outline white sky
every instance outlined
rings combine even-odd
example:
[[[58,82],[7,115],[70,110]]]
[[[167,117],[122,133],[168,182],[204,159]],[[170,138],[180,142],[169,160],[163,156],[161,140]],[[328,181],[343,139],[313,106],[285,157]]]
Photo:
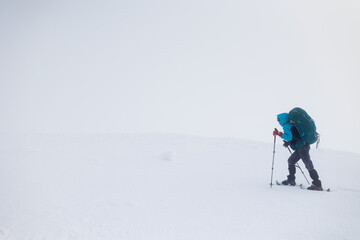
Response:
[[[165,1],[83,1],[79,0],[57,1],[0,1],[0,132],[103,133],[109,132],[142,133],[152,132],[193,134],[207,136],[233,137],[272,142],[272,129],[277,126],[276,115],[297,106],[303,107],[315,120],[322,138],[321,147],[360,152],[360,98],[358,93],[360,85],[360,1],[238,1],[211,1],[207,0]]]

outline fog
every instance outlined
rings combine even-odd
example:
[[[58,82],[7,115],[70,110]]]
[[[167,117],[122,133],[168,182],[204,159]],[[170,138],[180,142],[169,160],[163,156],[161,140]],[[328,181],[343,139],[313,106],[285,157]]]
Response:
[[[302,107],[314,118],[321,136],[321,147],[355,152],[359,152],[360,120],[360,98],[358,93],[360,76],[360,3],[356,1],[209,1],[202,0],[182,1],[79,1],[1,1],[0,8],[0,133],[53,133],[66,134],[113,133],[175,133],[219,137],[233,137],[266,142],[273,142],[272,129],[279,126],[275,118],[278,113],[290,111],[294,107]]]

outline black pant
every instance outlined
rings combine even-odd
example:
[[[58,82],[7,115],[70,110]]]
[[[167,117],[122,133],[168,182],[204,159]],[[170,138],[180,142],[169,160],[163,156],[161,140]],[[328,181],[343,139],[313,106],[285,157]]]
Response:
[[[292,165],[294,165],[301,159],[304,163],[307,169],[310,171],[314,169],[314,167],[309,155],[310,147],[309,145],[306,145],[299,149],[296,149],[290,157],[289,156],[288,162],[289,166]]]
[[[305,166],[309,172],[310,176],[313,180],[313,184],[317,186],[321,186],[321,181],[319,180],[319,176],[317,172],[314,168],[314,166],[310,157],[309,150],[310,152],[310,145],[306,145],[299,149],[296,149],[293,153],[288,159],[289,171],[288,179],[291,180],[295,180],[295,177],[296,169],[295,165],[300,159],[304,162]]]

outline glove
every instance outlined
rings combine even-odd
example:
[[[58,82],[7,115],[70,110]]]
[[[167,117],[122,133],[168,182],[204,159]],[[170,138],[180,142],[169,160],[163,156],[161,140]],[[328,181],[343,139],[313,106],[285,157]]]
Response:
[[[273,131],[273,136],[279,135],[281,137],[283,134],[283,132],[279,132],[277,129]]]
[[[282,141],[284,142],[283,146],[287,148],[290,144],[291,143],[284,140]]]

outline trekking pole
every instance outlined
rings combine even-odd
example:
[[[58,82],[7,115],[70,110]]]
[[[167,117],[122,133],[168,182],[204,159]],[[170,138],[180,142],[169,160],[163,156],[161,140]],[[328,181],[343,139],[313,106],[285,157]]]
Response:
[[[296,167],[299,168],[304,177],[309,185],[310,185],[310,184],[304,173],[301,168],[299,164],[297,163],[296,162]],[[292,156],[292,151],[290,149],[288,145],[287,148],[289,151]]]
[[[276,140],[276,135],[274,135],[274,140],[273,153],[272,166],[271,177],[271,181],[270,186],[272,189],[273,182],[272,184],[273,178],[274,163],[275,152]],[[276,127],[275,130],[277,130]]]

